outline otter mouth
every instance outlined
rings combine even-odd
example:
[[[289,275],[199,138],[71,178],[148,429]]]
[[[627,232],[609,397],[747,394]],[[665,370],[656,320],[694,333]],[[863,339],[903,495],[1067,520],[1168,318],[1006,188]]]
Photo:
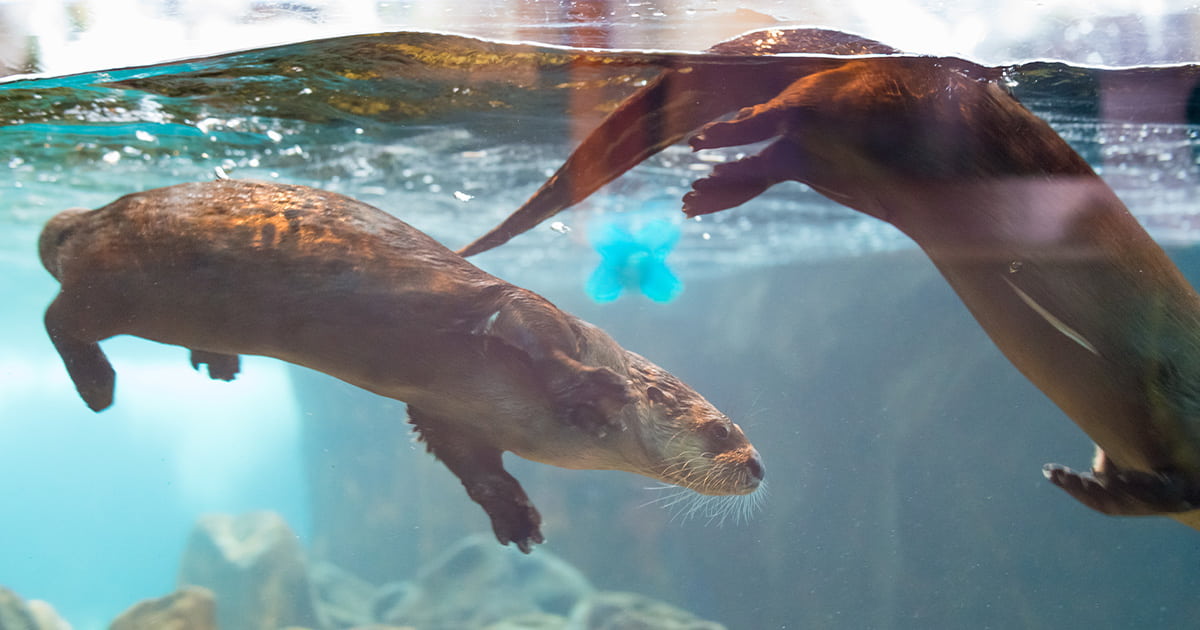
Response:
[[[662,481],[691,490],[700,494],[712,496],[745,495],[755,492],[762,483],[765,472],[760,455],[752,447],[717,454],[704,452],[688,456],[680,456],[675,463],[666,467],[659,477]]]
[[[698,456],[706,462],[693,461],[688,468],[676,470],[675,476],[663,475],[658,478],[671,485],[648,489],[664,492],[645,505],[657,505],[673,513],[672,520],[679,519],[685,521],[694,518],[702,519],[708,524],[722,525],[727,521],[738,523],[749,523],[765,501],[767,492],[761,460],[755,451],[734,462],[720,461],[722,455],[704,454]]]

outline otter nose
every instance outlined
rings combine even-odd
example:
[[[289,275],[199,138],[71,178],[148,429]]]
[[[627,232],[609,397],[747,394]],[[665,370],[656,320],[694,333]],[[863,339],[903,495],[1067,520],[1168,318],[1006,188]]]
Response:
[[[746,462],[747,469],[754,478],[761,481],[763,479],[765,472],[761,457],[756,450]]]

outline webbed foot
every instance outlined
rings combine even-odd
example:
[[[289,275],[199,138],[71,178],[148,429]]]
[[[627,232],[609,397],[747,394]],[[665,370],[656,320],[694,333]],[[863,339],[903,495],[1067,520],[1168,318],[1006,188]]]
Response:
[[[709,123],[703,126],[699,132],[687,141],[693,150],[738,146],[762,141],[782,134],[788,123],[789,105],[787,101],[791,87],[765,103],[741,109],[736,116],[729,120]]]
[[[604,437],[610,430],[620,430],[623,426],[617,415],[621,408],[633,401],[627,380],[608,368],[577,365],[570,379],[559,379],[551,385],[552,395],[562,414],[561,420],[597,437]]]
[[[502,451],[487,444],[479,442],[468,433],[457,430],[452,422],[425,413],[408,406],[409,418],[430,452],[446,465],[460,480],[471,499],[481,506],[490,518],[494,534],[501,544],[513,543],[524,553],[531,553],[534,544],[544,543],[544,538],[540,530],[541,517],[517,480],[503,469]]]
[[[1200,508],[1200,486],[1194,480],[1175,473],[1159,472],[1153,473],[1112,468],[1087,472],[1078,472],[1057,464],[1047,464],[1043,469],[1043,474],[1054,484],[1088,507],[1108,515],[1148,515],[1183,512]]]
[[[534,544],[544,543],[544,538],[540,530],[541,516],[525,494],[517,481],[503,470],[499,474],[479,477],[463,482],[469,496],[484,509],[491,521],[494,534],[500,543],[506,545],[513,543],[525,554],[531,553]]]
[[[773,143],[757,154],[716,166],[708,176],[694,181],[691,189],[683,198],[683,211],[689,217],[712,213],[735,207],[752,199],[776,184],[791,179],[798,179],[802,169],[799,159],[799,149],[787,139],[781,139]]]
[[[240,355],[232,355],[192,349],[190,353],[190,361],[193,368],[199,371],[201,364],[206,364],[209,377],[216,380],[232,381],[240,371]]]

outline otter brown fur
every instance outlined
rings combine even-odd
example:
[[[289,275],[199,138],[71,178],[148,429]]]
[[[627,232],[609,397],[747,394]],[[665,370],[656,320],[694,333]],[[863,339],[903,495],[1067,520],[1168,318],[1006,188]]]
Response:
[[[1080,474],[1055,464],[1045,467],[1047,477],[1084,504],[1110,515],[1166,514],[1200,530],[1200,297],[1103,180],[1049,125],[1029,112],[1001,86],[997,71],[963,61],[895,57],[858,60],[798,80],[773,99],[743,111],[732,121],[709,124],[690,142],[697,149],[774,140],[757,155],[719,166],[684,198],[686,214],[694,216],[735,206],[782,180],[802,181],[833,200],[897,226],[924,250],[1000,350],[1096,442],[1099,452],[1091,472]]]
[[[690,141],[695,150],[774,140],[756,155],[718,166],[685,197],[685,212],[692,216],[734,207],[786,179],[803,182],[835,201],[895,225],[922,247],[1001,351],[1098,444],[1098,454],[1091,473],[1077,473],[1060,466],[1046,466],[1046,477],[1088,506],[1109,514],[1165,514],[1200,530],[1200,297],[1107,185],[1061,137],[1006,92],[1001,71],[961,60],[896,56],[848,60],[790,59],[725,68],[734,82],[758,81],[771,95],[742,110],[733,121],[711,123]],[[482,251],[575,202],[667,145],[658,141],[623,147],[620,133],[613,142],[623,159],[599,176],[579,168],[554,176],[584,194],[542,190],[494,231],[472,244],[467,251]],[[695,105],[657,95],[675,120],[694,122],[722,115],[734,100],[718,87],[711,97],[700,88]],[[637,127],[637,108],[622,104],[567,162],[617,130]],[[629,100],[654,102],[644,90]]]
[[[449,467],[488,514],[498,539],[527,551],[542,539],[539,515],[516,480],[502,468],[503,451],[561,467],[626,470],[709,494],[744,494],[754,491],[762,476],[761,460],[738,426],[680,380],[636,354],[623,349],[603,331],[557,309],[544,298],[491,276],[392,215],[339,194],[300,186],[225,180],[179,185],[128,195],[98,210],[68,210],[49,220],[38,242],[42,263],[63,285],[45,315],[46,328],[82,398],[96,412],[112,404],[115,374],[97,342],[122,333],[191,349],[193,366],[206,365],[212,378],[234,379],[240,354],[266,355],[318,370],[378,394],[408,402],[410,419],[429,450]]]

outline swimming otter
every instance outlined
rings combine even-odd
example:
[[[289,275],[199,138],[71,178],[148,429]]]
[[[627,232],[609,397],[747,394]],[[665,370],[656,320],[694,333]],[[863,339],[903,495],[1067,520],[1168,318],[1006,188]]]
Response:
[[[1063,139],[1000,86],[995,71],[956,59],[933,60],[895,57],[855,61],[796,81],[772,100],[742,111],[733,121],[708,124],[690,141],[695,150],[775,139],[758,154],[716,168],[684,197],[684,210],[690,217],[739,205],[779,181],[796,180],[845,205],[895,225],[923,249],[1004,355],[1097,443],[1097,458],[1090,474],[1048,464],[1045,475],[1085,505],[1112,515],[1166,514],[1200,530],[1200,297],[1108,186]]]
[[[695,150],[775,140],[756,155],[718,166],[685,197],[685,213],[694,216],[739,205],[785,179],[803,182],[833,200],[897,226],[923,248],[1001,351],[1097,443],[1097,458],[1090,474],[1048,464],[1046,477],[1086,505],[1109,514],[1165,514],[1200,530],[1200,300],[1175,266],[1089,165],[1058,135],[1001,87],[1001,71],[961,60],[894,56],[848,60],[779,60],[775,73],[791,83],[728,122],[709,123],[690,142]],[[665,146],[647,143],[643,153],[625,147],[619,170],[580,183],[569,173],[555,175],[587,193]],[[554,207],[539,200],[540,192],[501,226],[524,228],[535,215],[526,209]],[[699,105],[686,115],[687,101],[678,101],[672,115],[690,121],[713,113]],[[465,250],[474,253],[494,244],[498,236],[490,233]],[[734,81],[766,74],[762,65],[753,65]],[[586,139],[581,147],[603,141],[604,137]],[[587,194],[570,196],[567,206]]]
[[[112,404],[115,374],[97,342],[116,335],[129,334],[190,349],[193,367],[205,364],[211,377],[230,381],[237,374],[240,353],[269,356],[318,370],[370,391],[408,403],[409,418],[430,451],[459,477],[471,497],[489,514],[497,538],[526,552],[542,540],[539,514],[500,459],[504,451],[560,467],[625,470],[708,494],[745,494],[755,491],[764,473],[759,456],[739,428],[692,389],[651,362],[624,349],[601,330],[558,309],[544,298],[491,276],[392,215],[342,195],[306,187],[231,180],[171,186],[125,196],[98,210],[68,210],[49,220],[39,239],[39,252],[44,266],[63,286],[44,316],[47,330],[82,398],[96,412]]]

